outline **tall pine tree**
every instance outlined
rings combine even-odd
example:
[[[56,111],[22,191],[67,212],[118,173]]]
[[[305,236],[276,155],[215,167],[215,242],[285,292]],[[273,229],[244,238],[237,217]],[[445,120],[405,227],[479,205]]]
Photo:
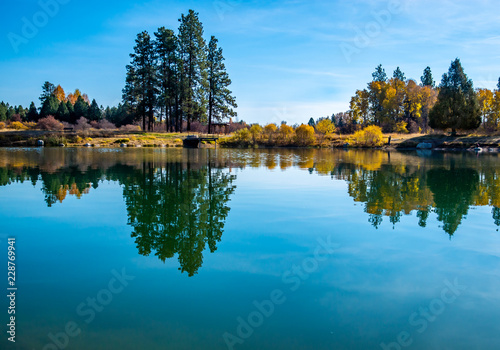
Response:
[[[179,100],[179,85],[178,87],[179,71],[178,42],[177,38],[172,30],[161,27],[155,34],[156,39],[155,43],[155,47],[157,55],[157,72],[159,92],[157,103],[160,108],[165,114],[166,129],[170,131],[181,131],[181,126]]]
[[[462,67],[460,60],[458,58],[452,62],[448,72],[443,75],[437,102],[431,111],[429,117],[429,124],[432,128],[444,130],[450,128],[452,129],[452,134],[455,135],[457,130],[472,130],[478,128],[481,122],[481,115],[479,103],[474,89],[472,80],[469,80]]]
[[[42,89],[42,93],[39,99],[40,99],[41,104],[43,105],[48,98],[50,96],[54,94],[55,90],[55,86],[51,83],[47,81],[43,84]]]
[[[431,69],[429,66],[424,69],[423,75],[421,78],[421,82],[422,86],[428,86],[433,88],[435,86],[435,82],[432,75]]]
[[[180,94],[182,111],[187,122],[187,129],[190,130],[191,122],[195,120],[203,121],[205,113],[204,91],[206,88],[206,63],[205,48],[206,44],[203,38],[203,27],[198,14],[191,9],[187,15],[181,15],[179,31],[179,53],[181,61]]]
[[[220,121],[224,118],[236,116],[236,112],[231,107],[237,108],[235,98],[231,95],[232,93],[228,88],[231,83],[224,64],[224,59],[221,48],[217,46],[218,41],[213,35],[208,45],[207,58],[208,100],[208,133],[210,134],[212,130],[212,120],[215,119]]]
[[[36,107],[34,102],[31,102],[27,116],[27,120],[30,122],[34,122],[38,121],[39,117],[38,111]]]
[[[379,82],[383,82],[387,81],[387,76],[385,70],[382,66],[382,64],[379,64],[376,68],[375,72],[373,74],[372,72],[373,81]]]
[[[131,59],[131,64],[127,66],[126,86],[123,90],[123,100],[129,103],[136,108],[137,114],[142,118],[143,124],[143,130],[146,130],[146,117],[147,121],[148,130],[152,130],[157,91],[156,76],[156,53],[150,35],[145,31],[137,35],[136,44],[134,48],[134,53],[130,54]]]
[[[95,99],[93,99],[90,106],[88,110],[88,119],[91,121],[98,121],[102,119],[102,112],[100,108]]]

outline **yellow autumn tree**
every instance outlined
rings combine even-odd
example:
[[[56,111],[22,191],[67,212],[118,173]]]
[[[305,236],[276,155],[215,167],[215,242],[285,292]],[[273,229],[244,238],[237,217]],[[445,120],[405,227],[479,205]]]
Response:
[[[350,104],[350,108],[349,113],[352,121],[359,125],[368,123],[369,111],[369,93],[366,89],[364,90],[357,90],[355,94],[351,99]]]
[[[274,124],[267,124],[264,128],[264,134],[265,134],[267,138],[269,143],[272,143],[273,139],[274,136],[277,130],[277,126]]]
[[[294,132],[293,128],[285,124],[282,124],[279,129],[279,140],[282,145],[285,145],[289,143]]]
[[[301,124],[303,125],[298,126],[295,131],[296,137],[295,139],[298,146],[305,146],[312,145],[315,141],[315,132],[313,127],[309,125]]]
[[[327,118],[319,121],[316,126],[316,130],[322,134],[324,135],[328,135],[334,133],[335,131],[335,126],[329,118]]]
[[[485,88],[481,88],[476,90],[476,94],[479,102],[481,114],[482,124],[488,129],[494,128],[494,125],[492,125],[488,122],[492,121],[490,115],[492,112],[493,103],[494,95],[492,91]]]
[[[320,134],[321,142],[323,142],[325,137],[327,137],[331,135],[335,132],[335,126],[330,119],[331,118],[327,118],[319,121],[316,125],[316,129]]]
[[[254,146],[255,145],[262,131],[262,127],[258,124],[253,124],[250,129],[250,133],[252,137],[253,141]]]
[[[53,93],[56,98],[57,98],[59,102],[65,101],[66,97],[64,89],[60,86],[62,85],[57,85],[57,87],[55,88]]]
[[[493,130],[498,130],[498,129],[500,122],[500,89],[494,91],[491,109],[491,113],[489,114],[489,118],[487,122],[489,126],[490,125],[495,129]]]
[[[87,94],[82,94],[80,90],[79,89],[75,89],[74,93],[69,93],[66,99],[66,100],[70,101],[70,103],[74,105],[79,97],[81,96],[86,103],[90,104],[90,102]]]

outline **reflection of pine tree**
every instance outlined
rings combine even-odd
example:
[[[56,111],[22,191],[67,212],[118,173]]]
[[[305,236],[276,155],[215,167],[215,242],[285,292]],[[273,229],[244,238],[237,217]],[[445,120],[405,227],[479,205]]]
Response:
[[[382,222],[382,215],[378,214],[370,214],[369,217],[369,222],[376,228],[374,229],[378,229],[378,228]]]
[[[435,209],[439,221],[443,222],[443,228],[450,236],[454,234],[461,222],[462,218],[465,218],[468,213],[469,206],[473,204],[473,196],[476,192],[479,181],[479,175],[475,170],[468,168],[446,170],[444,169],[432,169],[427,172],[427,182],[434,195]]]
[[[430,206],[425,207],[427,208],[423,208],[419,210],[418,209],[417,216],[419,219],[418,225],[421,227],[425,228],[427,224],[427,220],[429,216],[430,211],[432,210]]]
[[[500,208],[496,207],[493,207],[492,212],[493,217],[495,225],[498,226],[500,226]]]
[[[211,253],[216,250],[216,244],[220,241],[223,231],[224,223],[230,209],[227,203],[236,186],[231,185],[235,177],[226,173],[219,169],[213,169],[209,166],[200,170],[193,170],[188,167],[183,169],[182,164],[178,163],[168,163],[162,167],[156,168],[150,163],[144,163],[143,171],[136,180],[124,182],[124,195],[129,216],[129,223],[134,229],[131,237],[135,237],[140,254],[149,255],[153,250],[158,258],[163,261],[177,254],[182,272],[187,272],[190,276],[194,275],[201,266],[203,261],[203,252],[207,245]]]

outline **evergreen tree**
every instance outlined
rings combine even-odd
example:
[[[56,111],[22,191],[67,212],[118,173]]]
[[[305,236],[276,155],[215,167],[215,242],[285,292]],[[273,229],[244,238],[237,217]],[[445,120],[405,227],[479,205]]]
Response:
[[[384,82],[388,81],[387,80],[387,76],[385,70],[380,63],[376,68],[375,72],[373,74],[372,72],[373,81]]]
[[[45,98],[40,111],[40,117],[44,118],[50,115],[54,116],[58,113],[57,112],[59,106],[59,102],[55,96],[55,95],[52,94]]]
[[[75,103],[74,108],[74,115],[71,121],[73,123],[75,123],[79,118],[83,117],[88,119],[89,106],[87,102],[86,103],[82,96],[79,96]]]
[[[457,58],[451,65],[448,72],[443,75],[437,102],[431,111],[429,117],[429,123],[432,128],[444,130],[448,128],[452,128],[452,135],[456,134],[456,130],[472,130],[478,128],[481,122],[481,116],[479,103],[474,89],[472,80],[469,80],[463,70],[460,60]]]
[[[308,122],[308,125],[312,127],[314,127],[316,125],[315,120],[311,117]]]
[[[47,100],[49,96],[53,95],[55,91],[55,86],[51,83],[47,81],[43,84],[42,89],[42,93],[39,99],[40,99],[42,106],[46,100]]]
[[[186,120],[188,131],[192,121],[197,120],[202,121],[205,115],[204,100],[204,92],[206,88],[206,69],[205,64],[206,62],[205,49],[206,44],[203,38],[203,27],[198,14],[191,9],[187,15],[181,15],[179,30],[179,51],[181,62],[181,76],[180,80],[181,94],[180,93],[182,110]]]
[[[6,104],[2,101],[0,104],[0,121],[6,121],[7,119],[7,112],[8,108]]]
[[[165,114],[167,130],[174,131],[181,131],[181,126],[179,102],[179,91],[178,87],[179,71],[178,42],[177,38],[172,30],[161,27],[155,34],[156,39],[155,43],[155,47],[158,57],[158,72],[159,88],[158,105]]]
[[[422,86],[428,86],[433,87],[435,86],[435,82],[432,75],[431,69],[430,67],[426,67],[424,70],[423,75],[421,78],[421,82]]]
[[[16,113],[15,109],[14,107],[9,105],[8,103],[7,105],[8,109],[7,110],[7,120],[11,120],[12,118]]]
[[[20,117],[21,121],[26,121],[26,117],[27,111],[22,105],[20,105],[15,108],[15,113]]]
[[[69,99],[67,102],[66,100],[66,105],[68,112],[68,122],[75,123],[77,119],[75,115],[74,106]]]
[[[157,91],[156,82],[156,67],[155,63],[156,55],[151,37],[146,30],[137,36],[134,52],[130,56],[132,59],[131,64],[127,66],[126,86],[123,90],[123,98],[124,102],[129,102],[129,104],[137,113],[142,119],[143,123],[143,130],[146,130],[146,118],[148,118],[148,130],[151,130],[154,122],[154,111],[156,100]]]
[[[67,104],[65,101],[61,101],[58,108],[56,115],[56,118],[61,121],[69,122],[71,117],[70,115],[70,111],[68,109]]]
[[[38,121],[39,117],[38,111],[36,107],[34,102],[31,102],[28,112],[27,116],[27,120],[30,122],[34,122]]]
[[[102,112],[100,108],[95,99],[93,99],[88,111],[88,119],[91,121],[98,121],[102,119]]]
[[[500,92],[500,77],[497,84],[497,90],[499,90]]]
[[[404,73],[401,71],[399,67],[397,67],[397,68],[393,73],[393,78],[399,80],[403,82],[406,80]]]
[[[232,93],[227,87],[232,83],[226,71],[224,63],[224,59],[221,48],[217,46],[218,40],[212,35],[209,45],[207,55],[208,94],[208,132],[210,135],[211,131],[212,119],[214,118],[219,121],[224,118],[233,117],[237,115],[233,110],[232,107],[236,108],[237,106],[235,99],[231,94]]]

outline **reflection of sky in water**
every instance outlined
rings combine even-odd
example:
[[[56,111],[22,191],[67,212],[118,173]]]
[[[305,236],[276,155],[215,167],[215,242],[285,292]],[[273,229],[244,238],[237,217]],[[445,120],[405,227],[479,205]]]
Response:
[[[121,186],[113,182],[104,182],[80,199],[71,196],[49,209],[43,199],[40,183],[34,187],[28,182],[0,187],[0,218],[3,231],[17,236],[18,280],[18,345],[20,349],[40,349],[48,342],[47,334],[61,332],[67,322],[73,320],[81,326],[82,334],[71,339],[69,349],[225,349],[222,334],[226,332],[236,333],[237,317],[246,317],[255,309],[251,302],[267,299],[274,289],[282,289],[287,299],[244,344],[234,348],[250,349],[380,349],[379,342],[393,342],[401,331],[408,331],[412,336],[414,349],[497,349],[500,345],[498,320],[500,315],[499,279],[500,269],[499,234],[491,216],[491,206],[473,207],[450,240],[432,212],[425,228],[419,227],[415,211],[394,225],[385,218],[377,230],[370,224],[362,203],[355,203],[347,193],[347,182],[295,168],[268,170],[264,168],[235,170],[237,187],[229,203],[231,210],[225,224],[224,233],[215,253],[203,252],[203,265],[192,279],[178,271],[179,262],[174,258],[161,262],[152,253],[149,257],[139,256],[127,222],[127,213]],[[123,269],[136,277],[88,326],[76,312],[76,306],[106,287],[112,275],[110,271]],[[408,321],[409,316],[440,296],[446,280],[456,279],[468,288],[421,334]],[[319,239],[329,238],[337,245],[335,251],[294,291],[281,279],[284,273],[313,255]]]

